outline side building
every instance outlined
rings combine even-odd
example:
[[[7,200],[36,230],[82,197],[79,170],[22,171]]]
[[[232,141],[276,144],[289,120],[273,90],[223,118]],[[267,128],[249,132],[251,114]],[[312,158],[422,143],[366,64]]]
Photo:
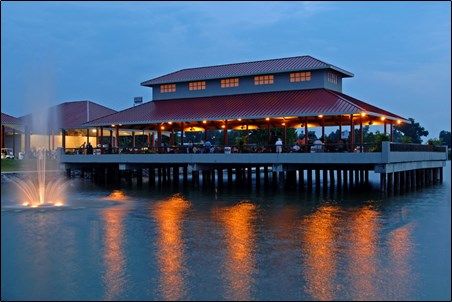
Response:
[[[88,131],[82,125],[89,121],[117,112],[112,109],[91,101],[71,101],[62,103],[43,110],[39,112],[32,113],[18,118],[2,113],[2,148],[7,148],[12,149],[16,159],[19,152],[23,152],[40,148],[44,148],[48,150],[54,150],[63,147],[63,130],[66,147],[77,148],[85,142],[87,137],[96,137],[97,135],[94,129]]]

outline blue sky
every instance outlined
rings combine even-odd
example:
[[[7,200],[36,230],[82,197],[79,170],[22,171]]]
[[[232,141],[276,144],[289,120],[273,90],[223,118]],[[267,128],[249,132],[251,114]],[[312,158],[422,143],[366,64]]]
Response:
[[[449,2],[415,2],[411,3],[383,2],[358,3],[354,2],[329,3],[325,2],[174,2],[170,3],[148,2],[101,3],[63,2],[1,2],[1,21],[1,111],[16,116],[28,114],[34,103],[55,104],[70,100],[89,99],[118,110],[132,106],[134,96],[142,96],[149,101],[152,89],[139,86],[141,82],[166,73],[185,68],[309,54],[354,73],[354,78],[344,80],[343,89],[345,93],[406,117],[413,117],[430,131],[430,137],[437,137],[440,130],[451,128],[451,10]]]

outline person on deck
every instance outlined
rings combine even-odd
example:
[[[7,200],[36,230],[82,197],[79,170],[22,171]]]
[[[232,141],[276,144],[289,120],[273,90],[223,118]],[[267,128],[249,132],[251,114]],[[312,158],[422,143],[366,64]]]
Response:
[[[282,151],[283,142],[282,142],[281,138],[277,138],[279,139],[275,142],[276,149],[276,153],[281,153]]]

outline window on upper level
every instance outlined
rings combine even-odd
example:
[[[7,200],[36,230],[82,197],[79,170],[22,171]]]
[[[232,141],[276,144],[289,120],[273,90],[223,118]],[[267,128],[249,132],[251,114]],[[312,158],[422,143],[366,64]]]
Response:
[[[221,85],[221,88],[235,87],[239,86],[239,78],[231,78],[227,79],[223,79],[220,81]]]
[[[338,79],[336,74],[329,72],[328,73],[328,81],[332,83],[336,84],[338,83]]]
[[[160,91],[161,93],[174,92],[176,91],[176,84],[162,84],[164,85],[160,85]]]
[[[294,82],[309,81],[311,80],[311,72],[307,71],[309,72],[300,72],[290,73],[290,82]]]
[[[255,85],[259,85],[272,84],[274,83],[274,76],[272,75],[266,75],[262,76],[256,76],[254,77],[254,81]]]
[[[202,90],[206,89],[206,82],[204,81],[200,81],[196,82],[190,82],[189,85],[189,90]]]

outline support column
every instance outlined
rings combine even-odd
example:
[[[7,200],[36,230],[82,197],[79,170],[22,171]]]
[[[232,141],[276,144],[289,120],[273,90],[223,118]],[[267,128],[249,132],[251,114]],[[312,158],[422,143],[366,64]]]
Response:
[[[61,130],[62,134],[62,143],[63,153],[66,147],[66,130],[62,128]]]
[[[185,166],[183,166],[183,181],[185,185],[188,181],[188,168],[185,164]]]
[[[354,184],[356,184],[356,179],[354,182],[353,175],[353,171],[355,170],[350,169],[349,171],[348,169],[349,175],[349,183],[351,188]]]
[[[102,148],[103,140],[103,127],[100,127],[100,137],[99,142],[101,145]]]
[[[323,169],[322,181],[323,183],[323,190],[326,190],[328,186],[328,172],[327,174],[328,170],[324,168]]]
[[[136,170],[137,180],[137,186],[140,187],[142,186],[143,180],[143,169],[141,167]]]
[[[393,180],[394,178],[394,174],[393,172],[391,173],[387,173],[387,192],[392,194],[394,191],[394,184]]]
[[[25,129],[25,151],[27,155],[27,157],[30,157],[30,130],[28,126],[26,124]]]
[[[109,130],[110,132],[110,144],[113,148],[115,145],[114,146],[113,136],[113,130]]]
[[[89,133],[89,129],[90,128],[86,129],[86,142],[87,144],[91,141],[89,141],[90,136]],[[49,137],[50,139],[50,136]]]
[[[411,182],[412,190],[416,190],[417,186],[417,175],[416,170],[412,170],[411,173]]]
[[[287,140],[287,127],[286,122],[283,123],[284,129],[284,141],[283,146],[287,146],[288,145]],[[286,148],[283,148],[283,152],[285,152],[284,149]]]
[[[221,187],[223,186],[223,170],[222,168],[218,168],[217,171],[218,186]]]
[[[335,181],[334,170],[332,169],[329,170],[330,189],[334,189]]]
[[[385,119],[384,124],[384,134],[386,137],[387,133],[387,123]]]
[[[443,167],[440,167],[439,170],[439,179],[440,183],[443,183]]]
[[[299,169],[299,186],[301,190],[304,190],[305,181],[304,180],[304,169]]]
[[[158,152],[160,152],[160,148],[162,145],[162,138],[161,127],[159,127],[157,133],[157,147]]]
[[[184,140],[184,122],[181,122],[181,133],[180,146],[183,147],[184,145],[183,146]]]
[[[269,180],[268,170],[268,166],[266,164],[264,167],[264,182],[267,184]]]
[[[361,117],[360,122],[360,151],[362,154],[363,150],[363,123],[362,121],[363,117]]]
[[[155,168],[153,167],[149,167],[149,173],[148,171],[149,179],[148,185],[152,187],[153,186],[155,186]]]
[[[394,172],[394,193],[399,194],[400,192],[400,172]]]
[[[393,142],[393,123],[391,120],[390,125],[390,142]]]
[[[382,193],[386,193],[386,173],[381,173],[380,176],[380,190]]]
[[[5,126],[3,125],[1,125],[1,148],[5,148]]]
[[[316,190],[319,190],[320,188],[320,171],[319,169],[315,169],[315,178],[316,186]]]
[[[337,169],[336,171],[337,177],[337,189],[340,190],[342,186],[342,171],[341,169]]]
[[[348,172],[345,168],[343,171],[343,184],[344,190],[346,190],[348,186]]]
[[[311,191],[312,189],[312,169],[307,169],[307,187],[308,191]]]
[[[405,174],[406,180],[406,191],[411,191],[412,189],[412,184],[411,179],[412,181],[411,174],[412,170],[409,170],[405,172],[406,176]]]
[[[116,126],[116,148],[119,148],[120,147],[119,140],[119,126]],[[118,152],[119,154],[119,151]]]
[[[232,183],[233,177],[233,173],[232,168],[228,168],[227,170],[228,178],[228,185],[231,185]]]
[[[350,117],[350,150],[351,148],[350,152],[353,152],[354,150],[354,140],[355,142],[354,133],[354,127],[353,114],[351,114]],[[350,183],[352,183],[352,179],[350,176]]]
[[[12,129],[12,144],[13,154],[15,157],[16,158],[17,158],[16,149],[16,136],[15,129]]]
[[[135,148],[136,146],[135,135],[135,131],[132,131],[132,148]]]
[[[227,146],[228,144],[228,120],[225,120],[224,129],[224,135],[223,133],[224,139],[224,146]]]
[[[260,166],[256,166],[255,169],[255,173],[256,187],[259,187],[260,185],[260,181],[261,175],[260,170]]]
[[[308,129],[308,119],[306,116],[305,119],[304,125],[305,131],[305,142],[306,150],[302,150],[305,152],[309,152],[310,147],[309,146]]]

